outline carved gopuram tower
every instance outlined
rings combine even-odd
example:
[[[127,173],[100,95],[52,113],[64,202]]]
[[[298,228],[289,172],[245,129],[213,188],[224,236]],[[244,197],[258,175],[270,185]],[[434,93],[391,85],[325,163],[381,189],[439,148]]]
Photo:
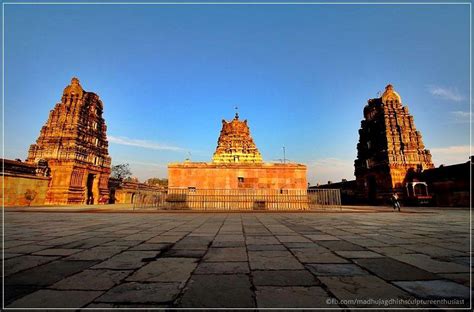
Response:
[[[359,132],[360,137],[357,146],[358,154],[355,163],[355,173],[357,185],[360,196],[372,202],[379,202],[387,199],[393,191],[404,193],[405,183],[416,173],[429,168],[434,168],[429,150],[425,149],[420,132],[416,130],[413,117],[408,113],[408,107],[403,105],[400,95],[394,90],[392,85],[387,85],[382,97],[368,100],[368,104],[364,108],[364,115]]]
[[[222,120],[222,129],[218,141],[218,145],[212,159],[212,163],[262,163],[262,157],[255,144],[250,134],[249,128],[247,124],[247,120],[241,121],[239,119],[238,113],[236,113],[235,117],[232,121],[228,122],[226,120]]]
[[[36,163],[41,160],[46,160],[51,170],[51,180],[46,199],[46,204],[96,204],[101,196],[108,197],[108,190],[107,186],[110,173],[111,159],[108,154],[108,146],[105,121],[102,116],[103,110],[103,105],[97,94],[84,91],[77,78],[72,78],[71,84],[65,88],[61,100],[50,113],[47,122],[42,128],[37,143],[30,146],[27,163]]]

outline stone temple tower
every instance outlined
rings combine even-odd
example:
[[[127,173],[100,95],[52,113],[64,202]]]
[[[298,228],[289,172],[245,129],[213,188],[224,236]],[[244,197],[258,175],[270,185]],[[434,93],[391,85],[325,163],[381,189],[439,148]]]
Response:
[[[100,197],[108,197],[108,180],[110,173],[111,159],[108,154],[108,146],[105,121],[102,116],[103,110],[103,105],[97,94],[84,91],[77,78],[72,78],[71,84],[64,89],[61,101],[51,110],[48,120],[41,130],[40,135],[35,144],[30,145],[27,162],[34,163],[46,160],[51,171],[51,180],[46,199],[46,204],[90,204],[97,203]]]
[[[358,153],[355,162],[355,173],[358,190],[361,196],[373,202],[385,200],[395,191],[403,194],[406,182],[417,172],[434,167],[429,150],[425,149],[420,132],[416,130],[413,117],[408,111],[408,107],[403,105],[400,95],[394,90],[393,86],[389,84],[380,98],[370,99],[364,109],[364,115],[359,132],[360,137],[357,146]]]
[[[213,156],[213,163],[262,163],[262,157],[255,144],[250,134],[250,131],[246,120],[240,122],[238,113],[237,113],[232,121],[222,120],[222,129],[218,141],[218,145]]]

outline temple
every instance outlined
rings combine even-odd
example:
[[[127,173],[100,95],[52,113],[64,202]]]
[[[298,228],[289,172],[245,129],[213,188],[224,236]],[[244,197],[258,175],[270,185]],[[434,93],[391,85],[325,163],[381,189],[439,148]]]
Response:
[[[222,129],[218,141],[218,145],[213,156],[213,163],[262,163],[262,158],[250,134],[249,128],[247,124],[247,120],[241,121],[240,122],[238,113],[236,113],[235,118],[231,121],[222,120]]]
[[[111,159],[108,154],[108,146],[105,121],[102,116],[103,110],[103,104],[98,95],[94,93],[84,91],[77,78],[72,78],[71,83],[64,89],[61,101],[52,110],[46,123],[42,128],[36,143],[31,145],[28,154],[27,163],[34,164],[45,161],[50,170],[51,179],[46,196],[45,204],[91,204],[98,203],[99,198],[107,198],[109,193],[107,184],[110,173]]]
[[[355,169],[356,183],[361,196],[366,198],[373,202],[384,200],[393,192],[403,193],[407,181],[411,179],[413,175],[427,169],[434,168],[429,150],[425,149],[421,134],[415,127],[413,116],[409,114],[407,106],[402,104],[401,96],[394,90],[393,86],[389,84],[380,98],[370,99],[364,109],[364,115],[359,132],[359,142],[357,146],[358,155],[355,161]]]
[[[306,190],[307,186],[306,173],[306,165],[291,163],[269,163],[263,162],[262,157],[251,136],[247,120],[240,121],[237,113],[232,121],[222,120],[222,129],[218,140],[216,150],[210,163],[198,162],[172,163],[168,165],[169,188],[214,189],[250,189],[287,190],[291,189]]]

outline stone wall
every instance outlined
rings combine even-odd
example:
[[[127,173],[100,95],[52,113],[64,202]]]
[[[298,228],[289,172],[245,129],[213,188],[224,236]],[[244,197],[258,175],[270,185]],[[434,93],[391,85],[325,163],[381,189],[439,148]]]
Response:
[[[4,203],[5,207],[14,206],[37,206],[44,205],[51,177],[47,176],[47,170],[39,166],[18,161],[4,159],[0,159],[3,167],[2,170],[2,178],[0,182],[0,185],[3,191],[0,195],[1,202]]]
[[[109,204],[127,204],[142,203],[146,202],[151,201],[152,197],[163,192],[164,188],[163,187],[153,186],[144,183],[134,182],[122,182],[116,179],[110,178],[108,183],[109,193]]]
[[[472,165],[472,161],[469,162],[447,166],[441,166],[437,168],[426,170],[421,174],[422,180],[428,183],[429,192],[433,195],[432,205],[439,206],[469,207],[471,190],[470,172]]]
[[[198,163],[188,162],[186,163],[177,163],[168,165],[168,170],[169,188],[185,188],[208,189],[307,189],[306,166],[301,164],[281,164],[267,163],[257,164],[233,163],[227,164],[205,163]]]

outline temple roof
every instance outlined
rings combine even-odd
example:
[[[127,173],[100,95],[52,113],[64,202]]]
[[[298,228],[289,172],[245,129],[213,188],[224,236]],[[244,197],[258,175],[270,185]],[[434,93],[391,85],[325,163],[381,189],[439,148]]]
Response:
[[[70,96],[74,95],[80,97],[78,98],[82,98],[84,91],[81,85],[80,84],[79,79],[75,77],[74,76],[71,80],[71,83],[65,88],[63,92],[63,96]]]
[[[384,93],[383,93],[381,98],[383,103],[387,103],[387,101],[391,101],[395,100],[399,102],[400,103],[402,102],[401,99],[400,95],[395,91],[394,90],[392,85],[390,84],[388,84],[385,89]]]
[[[250,131],[246,120],[243,121],[239,120],[239,116],[237,112],[234,119],[230,121],[222,120],[222,127],[218,141],[218,145],[214,154],[213,159],[213,163],[261,163],[262,159],[261,155],[256,146],[250,134]]]

